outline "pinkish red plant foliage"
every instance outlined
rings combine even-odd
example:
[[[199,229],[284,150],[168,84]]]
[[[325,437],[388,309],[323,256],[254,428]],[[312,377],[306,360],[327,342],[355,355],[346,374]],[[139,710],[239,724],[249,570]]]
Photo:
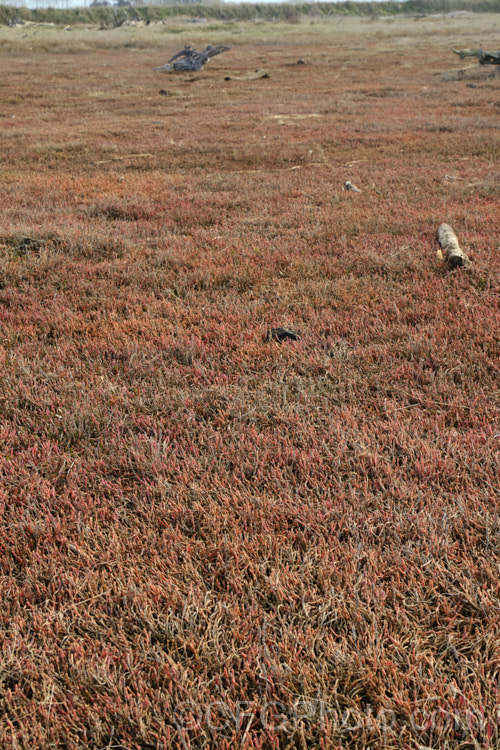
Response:
[[[1,50],[0,213],[0,613],[0,745],[5,748],[290,748],[498,748],[499,726],[498,305],[499,188],[494,159],[498,156],[498,83],[484,79],[475,89],[438,75],[451,66],[438,38],[415,37],[403,60],[397,43],[377,44],[368,25],[363,39],[338,36],[302,41],[298,31],[277,44],[242,40],[201,74],[168,77],[148,71],[155,61],[150,49],[90,49],[82,52]],[[436,257],[436,229],[449,222],[473,262],[472,270],[449,272]],[[242,78],[250,66],[267,68],[269,79],[223,81],[228,71]],[[278,343],[265,337],[274,326],[298,331],[300,339]],[[342,189],[348,179],[361,189],[360,195]]]

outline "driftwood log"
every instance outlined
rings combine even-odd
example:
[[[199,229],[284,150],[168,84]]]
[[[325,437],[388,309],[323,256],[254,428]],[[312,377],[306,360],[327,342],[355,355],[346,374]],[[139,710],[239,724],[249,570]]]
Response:
[[[467,255],[462,250],[459,245],[458,240],[452,228],[448,224],[444,223],[438,227],[438,240],[444,252],[444,259],[442,251],[438,250],[438,257],[444,260],[447,266],[452,269],[459,267],[467,268],[471,266],[471,262]]]
[[[457,50],[452,48],[452,51],[459,56],[462,61],[466,57],[477,57],[480,64],[485,64],[500,65],[500,51],[492,52],[488,52],[481,49],[467,49]]]
[[[184,49],[179,52],[167,61],[165,65],[153,68],[153,70],[197,71],[201,70],[204,64],[208,62],[213,57],[231,48],[223,45],[215,46],[207,45],[205,49],[200,52],[198,52],[187,44]]]
[[[346,181],[344,184],[344,189],[347,190],[358,193],[361,193],[362,191],[350,181]]]
[[[242,81],[248,81],[257,80],[265,78],[269,78],[270,76],[268,72],[262,69],[256,69],[254,72],[247,75],[241,76],[225,76],[224,80],[229,81],[229,80]]]
[[[129,17],[126,9],[123,8],[121,14],[117,12],[116,8],[113,8],[113,19],[110,23],[104,22],[100,24],[99,30],[105,30],[119,28],[129,21]],[[137,15],[137,11],[133,10]],[[129,7],[132,8],[132,6]]]

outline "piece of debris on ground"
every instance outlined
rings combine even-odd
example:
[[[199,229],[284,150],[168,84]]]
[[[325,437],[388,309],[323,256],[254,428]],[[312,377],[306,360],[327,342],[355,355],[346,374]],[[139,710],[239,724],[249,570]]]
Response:
[[[481,49],[467,49],[457,50],[452,48],[452,51],[459,56],[461,60],[465,59],[467,57],[476,57],[480,64],[500,65],[500,51],[488,52]]]
[[[266,337],[266,341],[276,341],[280,343],[286,340],[299,340],[300,336],[297,332],[290,329],[280,327],[276,327],[278,328],[273,328],[268,331]]]
[[[200,53],[186,44],[184,49],[179,52],[169,59],[165,65],[153,68],[153,70],[180,71],[199,71],[210,59],[219,54],[230,49],[230,47],[223,45],[216,46],[208,45]]]
[[[358,193],[361,193],[362,191],[350,181],[346,181],[344,184],[344,189],[350,191]]]
[[[438,258],[445,261],[446,265],[451,269],[459,267],[467,268],[471,266],[471,262],[469,258],[460,247],[455,233],[449,224],[444,223],[439,226],[437,235],[440,245],[444,252],[444,257],[442,251],[438,248]]]
[[[253,80],[257,80],[265,78],[271,78],[268,72],[264,70],[260,69],[256,69],[254,72],[243,76],[225,76],[224,80],[249,81]]]

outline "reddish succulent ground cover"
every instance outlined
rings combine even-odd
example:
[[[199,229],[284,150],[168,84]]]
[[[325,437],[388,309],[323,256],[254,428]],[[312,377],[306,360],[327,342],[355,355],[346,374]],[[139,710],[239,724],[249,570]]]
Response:
[[[499,702],[498,329],[498,79],[462,79],[446,72],[461,66],[449,46],[492,46],[493,16],[450,20],[333,22],[324,26],[226,26],[189,33],[55,32],[24,37],[19,30],[2,31],[0,103],[0,509],[0,645],[0,746],[7,748],[498,748]],[[149,71],[201,34],[205,42],[233,45],[201,73],[170,75]],[[436,257],[436,229],[449,222],[473,262],[472,270],[448,272]],[[302,337],[280,344],[265,337],[271,327],[292,328]],[[252,81],[223,79],[242,76],[264,67],[271,77]],[[360,194],[342,190],[347,179],[360,188]]]

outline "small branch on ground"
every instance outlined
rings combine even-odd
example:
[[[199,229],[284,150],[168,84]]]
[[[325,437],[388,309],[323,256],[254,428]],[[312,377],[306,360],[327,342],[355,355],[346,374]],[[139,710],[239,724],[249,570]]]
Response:
[[[243,76],[227,76],[223,79],[225,80],[246,81],[257,80],[271,77],[267,71],[261,69],[257,69],[253,73]]]
[[[151,153],[138,153],[136,154],[131,154],[125,155],[115,156],[109,159],[96,161],[95,164],[103,164],[115,161],[119,161],[132,158],[147,157],[152,157],[155,155]]]

